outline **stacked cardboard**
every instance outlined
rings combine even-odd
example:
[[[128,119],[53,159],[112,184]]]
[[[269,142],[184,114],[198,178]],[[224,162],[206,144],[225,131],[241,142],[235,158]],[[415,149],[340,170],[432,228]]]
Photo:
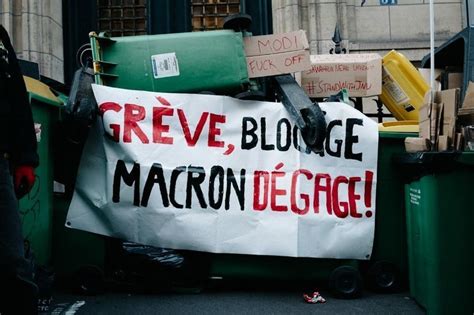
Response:
[[[457,135],[456,121],[459,104],[460,89],[456,88],[435,92],[432,96],[431,91],[426,94],[424,104],[419,111],[419,138],[424,140],[414,140],[407,137],[406,144],[407,151],[441,151],[452,150],[460,147],[460,139]]]
[[[461,125],[457,117],[463,114],[463,109],[459,110],[460,104],[460,89],[462,84],[458,73],[443,72],[438,70],[435,73],[437,91],[433,93],[430,91],[425,95],[424,104],[419,111],[419,138],[407,138],[405,141],[405,147],[408,152],[425,151],[438,151],[459,150],[463,149],[463,141]],[[471,99],[472,107],[464,107],[464,113],[472,113],[473,123],[474,125],[474,85],[471,97],[466,94],[465,100]],[[429,70],[420,71],[425,78],[429,78]]]

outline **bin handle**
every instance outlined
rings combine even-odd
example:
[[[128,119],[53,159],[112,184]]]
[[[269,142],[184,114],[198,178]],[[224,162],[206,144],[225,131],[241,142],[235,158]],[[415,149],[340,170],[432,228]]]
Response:
[[[300,130],[304,141],[309,148],[315,153],[319,153],[323,151],[323,147],[326,136],[326,127],[327,127],[324,115],[318,103],[313,103],[302,88],[290,74],[286,74],[273,77],[276,84],[276,91],[285,107],[295,121],[296,124]]]

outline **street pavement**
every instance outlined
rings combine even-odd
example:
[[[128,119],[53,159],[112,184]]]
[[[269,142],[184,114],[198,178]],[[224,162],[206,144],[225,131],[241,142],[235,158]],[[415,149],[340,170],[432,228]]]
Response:
[[[381,294],[365,291],[361,297],[349,300],[343,299],[336,299],[323,289],[321,293],[326,300],[325,304],[310,304],[305,302],[302,296],[303,292],[294,288],[286,289],[280,287],[270,288],[253,288],[249,285],[248,287],[217,287],[205,289],[200,292],[183,292],[133,293],[108,291],[94,296],[88,296],[73,294],[62,291],[55,292],[52,305],[49,314],[78,314],[109,314],[113,315],[128,314],[265,314],[426,314],[409,296],[408,292]]]

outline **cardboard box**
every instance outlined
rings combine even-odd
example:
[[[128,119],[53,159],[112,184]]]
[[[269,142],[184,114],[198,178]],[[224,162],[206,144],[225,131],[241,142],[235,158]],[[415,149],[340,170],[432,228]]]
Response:
[[[431,112],[430,133],[430,137],[432,144],[437,144],[439,134],[441,118],[443,109],[443,104],[441,103],[433,103],[431,108]]]
[[[310,68],[309,46],[305,32],[302,30],[298,31],[271,35],[244,37],[244,46],[247,62],[247,67],[249,78],[253,78],[306,71]]]
[[[456,129],[457,115],[460,93],[459,88],[434,92],[434,101],[431,103],[431,92],[428,92],[425,96],[424,101],[424,105],[419,109],[420,137],[430,139],[436,150],[443,151],[452,149],[456,141]]]
[[[441,80],[442,73],[443,73],[441,69],[434,69],[435,89],[435,91],[441,91],[442,87]],[[431,76],[431,69],[427,68],[418,68],[418,70],[428,85],[430,86]]]
[[[430,110],[430,105],[425,103],[425,105],[420,108],[419,111],[419,136],[423,138],[430,139],[430,116],[429,118]]]
[[[406,152],[413,153],[411,152],[429,151],[430,149],[430,143],[429,139],[424,138],[412,137],[407,137],[404,142],[405,144],[405,148]]]
[[[347,89],[350,97],[360,97],[380,95],[382,91],[382,59],[380,55],[376,54],[340,54],[336,55],[311,55],[311,69],[302,73],[302,86],[306,92],[310,97],[327,97],[336,94],[342,89]]]
[[[462,149],[463,143],[463,139],[462,134],[461,132],[457,132],[455,138],[454,148],[456,151],[460,151]]]
[[[438,151],[447,151],[450,147],[450,139],[445,135],[439,135],[438,140]]]
[[[466,91],[462,106],[462,109],[467,109],[474,108],[474,82],[470,81],[469,82]]]
[[[435,84],[435,91],[447,90],[457,88],[462,88],[463,84],[463,73],[459,72],[451,72],[447,70],[436,69],[434,70],[435,76],[434,74]],[[430,85],[431,76],[431,72],[429,68],[417,68],[428,85]]]
[[[463,86],[464,77],[464,73],[460,72],[444,72],[442,76],[443,89],[451,89],[460,88],[460,90]]]
[[[465,126],[470,125],[474,125],[474,83],[470,81],[467,87],[462,106],[458,111],[458,121],[460,125]]]
[[[456,88],[457,89],[444,90],[440,92],[441,101],[443,104],[442,130],[442,135],[446,135],[449,139],[449,143],[454,143],[455,134],[456,130],[456,120],[460,94],[460,89]]]
[[[442,96],[441,92],[434,92],[434,102],[431,101],[431,92],[429,91],[425,94],[423,106],[419,110],[419,136],[423,138],[430,139],[431,143],[435,149],[438,143],[438,138],[440,134],[442,134],[443,125],[443,121],[444,105],[442,101]]]

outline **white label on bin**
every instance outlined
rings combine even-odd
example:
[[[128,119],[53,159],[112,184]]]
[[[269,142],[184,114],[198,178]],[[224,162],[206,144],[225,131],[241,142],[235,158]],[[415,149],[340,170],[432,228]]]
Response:
[[[418,205],[419,207],[421,196],[421,190],[419,189],[410,188],[410,203],[414,205]]]
[[[41,124],[39,123],[34,123],[34,127],[35,131],[36,139],[38,143],[41,141]]]
[[[53,181],[53,192],[56,193],[65,193],[65,185],[59,182],[55,181]]]
[[[398,105],[400,105],[409,101],[409,99],[407,95],[398,84],[396,81],[394,81],[392,77],[386,69],[385,68],[383,69],[382,82],[383,88]]]
[[[180,76],[178,61],[175,53],[166,53],[164,54],[160,54],[151,56],[152,66],[154,78],[156,79],[175,76]]]

